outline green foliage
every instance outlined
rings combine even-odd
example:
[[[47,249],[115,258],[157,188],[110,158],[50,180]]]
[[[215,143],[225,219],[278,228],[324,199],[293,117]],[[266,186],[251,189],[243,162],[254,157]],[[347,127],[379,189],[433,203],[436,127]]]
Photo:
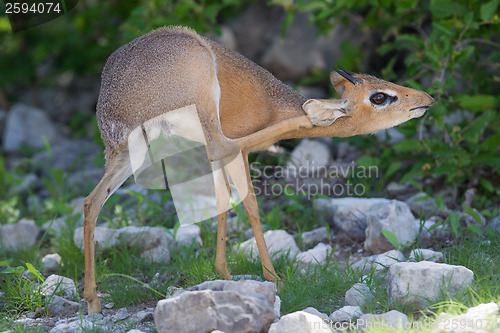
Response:
[[[445,1],[439,0],[373,1],[323,0],[307,1],[299,0],[295,3],[286,1],[286,11],[311,11],[310,20],[325,34],[337,24],[355,20],[360,30],[368,31],[378,46],[372,58],[355,60],[349,51],[338,63],[363,72],[362,62],[381,68],[380,76],[414,88],[424,90],[434,97],[436,102],[422,119],[410,121],[398,128],[406,136],[406,140],[392,146],[377,144],[375,139],[369,140],[351,139],[354,144],[359,143],[372,154],[378,156],[377,163],[389,179],[397,178],[406,183],[419,177],[431,176],[444,178],[448,184],[461,190],[471,187],[476,187],[480,196],[494,197],[500,195],[500,150],[500,112],[500,69],[497,64],[500,57],[500,45],[497,37],[500,31],[499,1]],[[491,199],[479,199],[483,205],[490,206],[494,204]],[[358,50],[355,54],[361,57],[368,53]],[[344,52],[355,46],[343,47]]]
[[[396,235],[390,231],[385,229],[381,231],[383,232],[382,233],[387,240],[392,244],[395,249],[399,249],[400,248],[400,244],[398,240]]]
[[[123,24],[123,28],[128,38],[135,38],[156,28],[164,26],[179,25],[188,26],[200,32],[218,31],[216,24],[223,20],[225,16],[242,8],[249,0],[242,1],[238,0],[172,0],[168,1],[156,0],[146,0],[140,2],[140,5],[133,9],[127,19]]]
[[[0,64],[0,90],[6,90],[10,96],[16,93],[15,87],[23,85],[32,86],[35,97],[38,85],[52,84],[56,75],[69,71],[81,75],[99,75],[107,57],[115,50],[132,39],[159,27],[173,25],[189,26],[201,32],[218,31],[216,24],[251,1],[227,0],[172,0],[164,1],[158,0],[106,1],[91,0],[81,2],[65,15],[36,27],[14,33],[12,34],[7,16],[0,17],[0,53],[2,60]],[[68,125],[72,128],[79,119],[73,118]]]
[[[41,288],[42,284],[45,280],[39,271],[30,263],[26,263],[27,271],[23,266],[9,267],[10,262],[5,260],[0,262],[0,266],[8,266],[0,271],[0,291],[4,293],[3,298],[5,302],[5,309],[0,312],[13,313],[27,312],[34,311],[38,308],[43,308],[45,304],[46,300]],[[34,278],[33,280],[27,277],[26,271],[32,274]]]

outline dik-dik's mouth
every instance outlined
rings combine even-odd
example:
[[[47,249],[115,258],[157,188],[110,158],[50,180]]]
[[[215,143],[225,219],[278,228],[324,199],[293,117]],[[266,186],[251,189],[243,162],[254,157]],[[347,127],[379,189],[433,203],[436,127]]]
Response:
[[[422,106],[420,106],[410,109],[409,111],[413,113],[412,118],[415,118],[420,117],[428,110],[430,106],[426,105]]]

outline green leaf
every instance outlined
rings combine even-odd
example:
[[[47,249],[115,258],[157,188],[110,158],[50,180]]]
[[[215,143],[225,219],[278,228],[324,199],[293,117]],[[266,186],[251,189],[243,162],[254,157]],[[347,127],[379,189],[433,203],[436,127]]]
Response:
[[[269,3],[269,5],[277,5],[282,7],[287,11],[291,10],[294,6],[294,0],[270,0]]]
[[[385,178],[389,178],[391,176],[397,171],[399,170],[402,164],[402,162],[398,161],[390,164],[386,171],[384,175]]]
[[[400,245],[398,240],[396,236],[391,231],[384,229],[383,228],[382,233],[387,240],[394,246],[394,248],[398,249]]]
[[[16,266],[18,267],[9,267],[0,272],[3,274],[22,274],[24,271],[24,267],[20,266]]]
[[[45,280],[41,273],[31,264],[30,263],[26,263],[28,270],[34,274],[38,280],[44,281]]]
[[[481,186],[489,192],[493,193],[494,191],[495,193],[495,189],[491,182],[486,179],[481,177],[478,181]]]
[[[401,34],[396,37],[396,43],[400,43],[412,44],[415,46],[419,47],[423,45],[423,39],[415,35],[407,34]],[[398,44],[396,44],[397,47]]]
[[[435,22],[433,22],[432,25],[433,29],[435,29],[440,32],[444,35],[449,37],[453,37],[454,35],[453,31],[450,29],[439,23]]]
[[[420,151],[420,141],[415,139],[408,139],[393,145],[393,149],[398,152],[416,152]]]
[[[480,215],[473,209],[472,208],[467,206],[463,206],[464,212],[472,216],[476,221],[477,222],[481,225],[483,224],[483,222]]]
[[[491,109],[495,107],[496,101],[494,96],[490,95],[474,95],[470,96],[465,96],[459,103],[460,107],[474,111],[483,111],[487,109]]]
[[[431,0],[430,5],[430,10],[435,17],[443,19],[443,18],[447,18],[454,15],[459,16],[464,16],[467,12],[467,8],[463,5],[459,3],[452,1],[435,0]]]
[[[293,22],[295,17],[295,11],[293,10],[287,12],[284,20],[282,25],[282,29],[281,32],[283,38],[286,34],[286,32]]]
[[[491,1],[481,5],[480,10],[480,16],[483,21],[490,21],[496,12],[498,6],[499,0],[493,0]]]
[[[470,142],[476,144],[478,143],[481,136],[484,130],[489,123],[494,120],[495,113],[491,112],[486,112],[481,116],[476,119],[470,126],[468,129],[463,132],[463,136]]]
[[[473,224],[469,224],[466,229],[467,233],[471,234],[482,235],[482,232],[480,228]]]
[[[459,235],[460,221],[460,213],[455,211],[452,211],[448,217],[447,220],[450,224],[455,237],[458,237]]]
[[[480,146],[481,150],[495,151],[496,148],[500,146],[500,133],[494,133],[486,138],[481,144]]]
[[[378,158],[371,156],[367,155],[363,155],[357,159],[357,162],[358,166],[365,167],[375,166],[379,164],[380,160]]]
[[[327,4],[325,1],[312,1],[300,7],[300,10],[303,11],[309,11],[318,10],[326,8]]]
[[[1,260],[0,262],[0,266],[8,266],[10,265],[10,261],[12,260]]]

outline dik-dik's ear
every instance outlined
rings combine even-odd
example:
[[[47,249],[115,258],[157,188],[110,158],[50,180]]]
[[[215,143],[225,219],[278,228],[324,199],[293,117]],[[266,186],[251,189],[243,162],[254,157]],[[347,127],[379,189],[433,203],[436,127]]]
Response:
[[[359,85],[363,85],[363,81],[358,78],[354,78],[357,74],[344,69],[340,67],[340,70],[335,68],[333,72],[330,75],[330,80],[338,95],[341,99],[347,84]]]
[[[344,109],[347,104],[347,100],[324,100],[310,99],[305,102],[302,107],[305,112],[313,124],[317,126],[327,126],[331,125],[334,121],[340,117],[347,116],[345,109]]]

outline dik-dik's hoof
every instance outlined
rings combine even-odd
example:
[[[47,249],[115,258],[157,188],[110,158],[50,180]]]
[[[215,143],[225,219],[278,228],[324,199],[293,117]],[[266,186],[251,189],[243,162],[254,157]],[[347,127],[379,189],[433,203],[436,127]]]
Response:
[[[88,306],[88,312],[89,314],[94,313],[100,313],[101,311],[101,304],[99,299],[96,294],[95,297],[89,298],[91,297],[87,298],[86,299]]]
[[[215,269],[218,276],[222,279],[227,280],[231,280],[232,278],[225,264],[218,266],[216,263]]]

